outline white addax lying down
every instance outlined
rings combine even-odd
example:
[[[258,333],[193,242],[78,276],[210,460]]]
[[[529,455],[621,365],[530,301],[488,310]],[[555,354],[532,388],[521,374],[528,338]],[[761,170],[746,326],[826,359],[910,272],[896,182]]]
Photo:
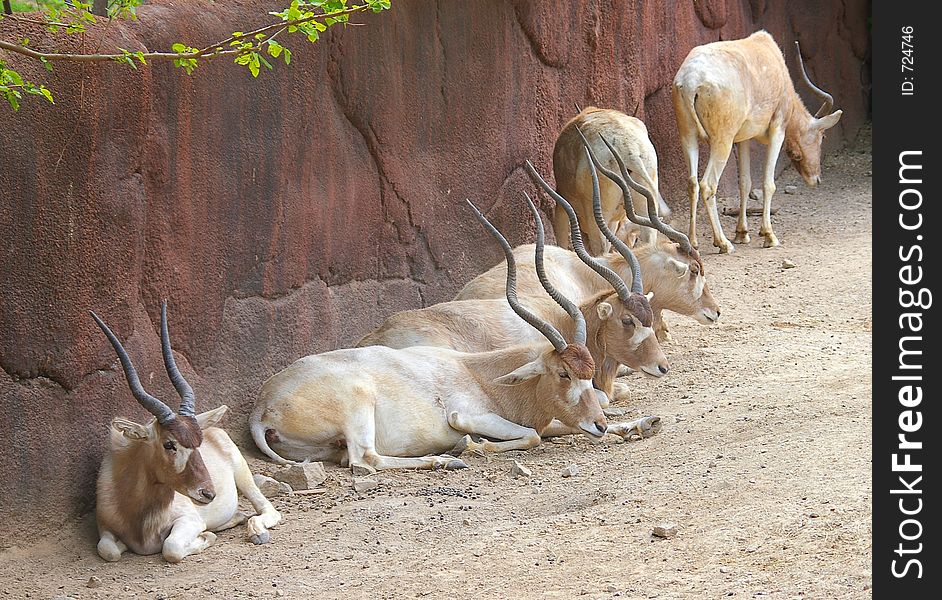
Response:
[[[324,460],[372,469],[411,468],[463,468],[468,465],[454,456],[463,451],[494,452],[530,448],[539,444],[542,436],[577,434],[599,439],[608,432],[626,437],[633,434],[650,435],[660,428],[660,420],[653,416],[608,427],[591,381],[596,369],[586,345],[586,323],[578,308],[551,288],[547,290],[576,323],[571,344],[554,327],[529,312],[517,301],[513,252],[504,238],[472,205],[476,216],[501,245],[509,262],[506,297],[516,313],[550,340],[483,353],[465,353],[438,347],[414,347],[399,349],[378,346],[344,349],[302,358],[264,382],[248,424],[257,446],[275,461],[285,463],[294,460]]]
[[[280,522],[280,515],[260,491],[243,456],[224,430],[214,426],[229,409],[224,405],[203,413],[195,414],[195,394],[176,366],[170,343],[164,302],[161,313],[161,340],[166,370],[181,399],[179,411],[175,414],[166,404],[144,391],[132,362],[117,337],[96,314],[91,314],[116,350],[133,396],[156,418],[144,425],[116,417],[111,424],[109,449],[104,458],[98,478],[96,514],[100,538],[97,551],[104,560],[118,561],[125,550],[144,555],[161,552],[167,561],[178,562],[188,555],[201,552],[217,539],[214,533],[246,522],[247,516],[238,511],[238,495],[241,491],[259,514],[248,518],[247,537],[255,544],[267,543],[271,536],[267,530]]]

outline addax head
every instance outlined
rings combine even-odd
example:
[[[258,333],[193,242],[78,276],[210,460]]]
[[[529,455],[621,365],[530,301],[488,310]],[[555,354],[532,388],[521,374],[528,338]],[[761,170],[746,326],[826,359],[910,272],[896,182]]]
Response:
[[[568,343],[563,336],[554,326],[523,307],[517,298],[516,285],[516,267],[512,249],[502,234],[468,201],[476,217],[501,246],[507,259],[507,273],[506,296],[511,307],[520,317],[543,334],[553,346],[534,360],[495,380],[500,385],[518,385],[528,382],[537,386],[536,396],[553,403],[553,416],[568,426],[581,429],[587,436],[597,440],[604,434],[608,427],[591,381],[595,373],[595,364],[586,346],[586,322],[578,307],[552,287],[546,278],[542,262],[544,239],[543,223],[536,208],[528,196],[527,201],[537,223],[536,268],[541,282],[548,293],[568,313],[575,323],[572,343]]]
[[[702,324],[711,325],[716,323],[720,315],[720,309],[701,268],[701,263],[682,251],[678,245],[667,241],[663,241],[657,244],[641,248],[638,252],[641,261],[645,266],[646,272],[653,274],[646,277],[646,286],[656,295],[658,307],[692,317]]]
[[[815,115],[798,127],[793,127],[786,131],[785,148],[786,153],[793,165],[809,186],[813,187],[820,183],[821,169],[821,150],[825,131],[838,123],[842,115],[842,110],[830,112],[833,107],[833,97],[815,85],[810,79],[806,71],[798,42],[796,41],[796,53],[803,80],[808,87],[824,102]]]
[[[612,286],[614,293],[597,303],[594,307],[601,325],[596,330],[595,342],[606,356],[652,377],[661,377],[669,371],[669,364],[653,331],[653,311],[650,305],[651,294],[644,295],[640,265],[629,247],[608,228],[602,214],[597,166],[587,142],[583,137],[593,184],[593,206],[595,220],[602,234],[625,259],[631,274],[630,285],[617,273],[593,257],[585,250],[577,217],[570,203],[547,184],[534,170],[531,174],[565,211],[569,217],[573,249],[582,261],[602,277]]]
[[[169,377],[181,399],[179,409],[176,413],[166,404],[144,390],[129,356],[116,336],[106,324],[94,312],[90,313],[112,345],[122,365],[131,392],[138,402],[156,418],[145,426],[121,417],[112,421],[113,443],[119,447],[131,444],[145,444],[148,450],[149,462],[140,466],[152,470],[156,480],[199,503],[206,504],[215,499],[215,490],[211,478],[200,453],[203,429],[215,425],[228,410],[225,405],[199,415],[195,414],[195,394],[176,366],[169,338],[165,300],[161,310],[161,340],[164,362]]]

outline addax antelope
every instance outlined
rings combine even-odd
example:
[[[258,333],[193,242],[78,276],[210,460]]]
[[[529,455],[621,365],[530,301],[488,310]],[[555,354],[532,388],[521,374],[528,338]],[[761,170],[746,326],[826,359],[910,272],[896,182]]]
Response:
[[[598,256],[610,251],[610,242],[590,225],[593,221],[592,191],[593,187],[589,159],[585,152],[586,135],[597,146],[593,149],[597,154],[603,150],[600,137],[604,136],[622,156],[638,182],[657,198],[656,210],[663,219],[669,218],[670,210],[659,191],[657,154],[642,121],[616,110],[590,107],[583,110],[566,124],[560,132],[553,150],[553,170],[558,193],[569,200],[575,210],[581,227],[586,248],[591,255]],[[603,218],[610,229],[620,233],[621,224],[626,217],[625,205],[619,188],[608,180],[601,182],[601,207]],[[567,213],[558,205],[554,213],[554,228],[558,246],[571,248]],[[647,217],[648,211],[644,196],[637,193],[632,198],[634,212]],[[643,227],[638,233],[642,242],[654,242],[656,231]]]
[[[762,186],[763,206],[762,222],[759,231],[766,247],[778,246],[779,242],[772,229],[770,214],[772,197],[775,191],[775,166],[783,144],[791,162],[809,186],[816,186],[820,180],[820,157],[824,132],[838,123],[843,111],[830,112],[833,106],[833,97],[814,85],[808,77],[796,42],[797,56],[804,82],[824,103],[813,117],[806,109],[794,87],[781,51],[774,39],[766,31],[759,31],[744,39],[716,42],[692,48],[673,80],[672,96],[681,142],[689,171],[688,189],[690,208],[689,237],[693,244],[697,244],[696,221],[698,198],[704,196],[713,235],[713,245],[725,253],[734,251],[735,247],[725,236],[717,214],[716,197],[718,183],[734,144],[738,150],[740,210],[734,242],[749,243],[746,204],[751,187],[749,141],[755,139],[768,146]],[[710,152],[702,180],[698,182],[698,139],[708,139]]]
[[[93,311],[92,316],[111,343],[120,361],[133,396],[155,418],[144,425],[122,418],[111,421],[109,446],[98,476],[96,516],[100,537],[97,553],[107,561],[117,561],[125,550],[144,555],[161,552],[168,562],[178,562],[188,555],[203,551],[217,539],[214,533],[246,522],[246,515],[238,511],[238,492],[242,493],[259,513],[247,519],[247,537],[257,545],[270,540],[268,529],[279,523],[281,516],[258,489],[246,461],[225,431],[215,426],[229,409],[224,405],[197,415],[195,411],[195,394],[176,366],[170,343],[165,301],[161,310],[161,341],[165,366],[171,381],[181,398],[178,412],[145,391],[129,356],[114,333]]]

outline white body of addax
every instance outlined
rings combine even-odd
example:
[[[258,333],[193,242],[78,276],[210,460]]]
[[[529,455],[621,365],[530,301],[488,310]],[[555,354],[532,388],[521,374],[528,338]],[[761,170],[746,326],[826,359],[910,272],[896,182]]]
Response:
[[[784,143],[789,158],[809,186],[816,186],[820,180],[820,155],[823,132],[837,123],[843,113],[839,110],[820,118],[810,115],[795,90],[780,48],[767,32],[759,31],[744,39],[712,43],[692,48],[673,79],[672,95],[681,143],[689,172],[688,191],[691,211],[688,235],[691,243],[697,245],[696,221],[698,198],[704,196],[713,233],[713,244],[723,252],[732,252],[735,248],[722,231],[716,205],[717,186],[734,144],[738,146],[741,209],[737,226],[736,243],[749,243],[746,215],[746,204],[751,187],[749,141],[754,139],[768,146],[763,179],[763,213],[760,231],[766,248],[779,245],[770,222],[771,200],[775,190],[774,173],[779,153]],[[702,180],[698,181],[699,138],[709,140],[710,153]],[[827,103],[822,109],[831,110]]]
[[[595,225],[592,197],[593,186],[589,164],[578,129],[587,137],[595,155],[610,169],[617,172],[619,168],[615,159],[599,136],[604,136],[620,154],[635,180],[651,192],[658,201],[658,213],[664,220],[670,216],[670,210],[659,193],[657,154],[643,122],[616,110],[587,107],[565,125],[558,136],[553,152],[553,168],[557,191],[570,202],[577,215],[586,249],[594,257],[610,251],[611,246]],[[631,226],[626,217],[622,189],[603,176],[600,181],[600,193],[603,218],[610,229],[618,234]],[[554,210],[554,228],[558,246],[571,249],[569,218],[559,205]],[[643,216],[648,215],[647,200],[640,194],[632,190],[632,205],[636,214]],[[652,243],[657,231],[643,226],[638,233],[643,243]]]

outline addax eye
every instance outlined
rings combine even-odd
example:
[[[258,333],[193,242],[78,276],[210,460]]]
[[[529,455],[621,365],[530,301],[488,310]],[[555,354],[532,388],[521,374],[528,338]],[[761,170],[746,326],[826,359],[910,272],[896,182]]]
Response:
[[[561,372],[559,372],[559,376],[562,380],[563,379],[569,380],[570,378],[569,374],[567,372],[563,371]]]
[[[174,442],[170,441],[168,441],[163,444],[164,449],[165,449],[169,451],[175,451],[176,449]]]

